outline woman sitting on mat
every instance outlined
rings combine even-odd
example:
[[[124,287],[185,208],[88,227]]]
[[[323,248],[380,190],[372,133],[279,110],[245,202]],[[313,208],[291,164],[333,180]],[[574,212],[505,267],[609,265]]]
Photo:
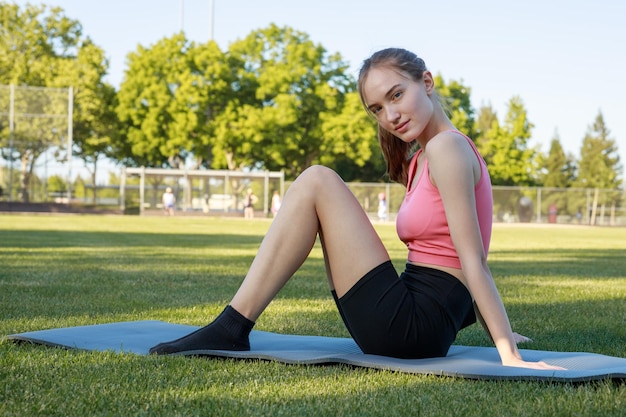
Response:
[[[407,192],[397,217],[397,233],[409,249],[406,270],[398,275],[383,244],[356,198],[335,172],[322,166],[313,166],[304,171],[291,186],[243,282],[228,306],[212,323],[182,338],[152,347],[150,353],[163,354],[202,349],[249,350],[249,334],[255,322],[273,298],[304,262],[319,236],[323,250],[329,284],[342,318],[351,335],[364,353],[406,358],[445,357],[459,330],[479,319],[497,347],[503,365],[544,369],[564,369],[541,362],[525,362],[515,344],[529,339],[512,332],[507,315],[486,261],[492,226],[492,190],[486,166],[471,140],[457,130],[445,114],[435,92],[433,77],[422,60],[409,51],[391,48],[377,52],[364,62],[357,81],[364,108],[378,121],[379,140],[391,179],[407,186]]]

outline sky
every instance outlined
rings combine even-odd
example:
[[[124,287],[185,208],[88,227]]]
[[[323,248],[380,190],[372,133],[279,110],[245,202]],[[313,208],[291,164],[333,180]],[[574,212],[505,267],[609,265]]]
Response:
[[[118,88],[124,76],[126,55],[140,45],[147,47],[184,29],[187,38],[200,43],[214,39],[222,50],[256,30],[265,28],[273,23],[281,27],[287,26],[307,34],[314,43],[322,45],[329,53],[339,53],[350,65],[350,70],[355,76],[362,61],[375,51],[387,47],[403,47],[419,54],[433,73],[442,75],[445,81],[456,80],[470,88],[473,107],[477,110],[484,105],[491,105],[502,121],[511,97],[520,96],[533,125],[531,146],[538,145],[547,153],[552,139],[557,133],[565,150],[578,158],[584,135],[600,111],[618,147],[622,165],[626,165],[626,47],[626,0],[529,0],[525,1],[479,0],[449,0],[440,2],[413,0],[318,0],[314,1],[274,0],[49,0],[43,4],[61,7],[67,16],[82,23],[84,36],[88,36],[104,50],[110,64],[107,81]],[[12,1],[20,5],[42,3],[42,1]]]

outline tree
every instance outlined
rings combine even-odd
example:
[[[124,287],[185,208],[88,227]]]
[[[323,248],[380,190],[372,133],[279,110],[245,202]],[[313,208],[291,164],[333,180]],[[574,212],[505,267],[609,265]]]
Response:
[[[136,165],[175,167],[192,156],[202,166],[235,170],[254,169],[285,170],[288,178],[293,178],[310,165],[320,163],[334,168],[351,179],[381,179],[384,166],[376,140],[376,126],[363,110],[357,93],[355,80],[345,72],[348,67],[339,54],[330,55],[321,45],[314,44],[307,35],[289,28],[271,25],[267,28],[252,32],[245,38],[234,43],[223,54],[213,42],[197,45],[186,40],[182,34],[161,41],[149,48],[140,47],[128,56],[129,68],[120,89],[117,113],[124,126],[127,141],[121,140],[116,147],[117,155]],[[469,101],[469,89],[456,82],[447,87],[441,78],[441,84],[446,87],[443,97],[450,102],[453,116],[469,134],[473,123],[473,114]]]
[[[617,190],[622,182],[620,177],[622,169],[615,140],[610,138],[610,132],[605,123],[603,114],[599,111],[593,124],[589,127],[582,144],[578,175],[575,185],[582,188],[595,188],[593,201],[587,209],[590,214],[589,220],[590,224],[595,224],[598,205],[601,209],[601,213],[604,213],[604,209],[608,204],[611,214],[611,223],[614,219],[616,207],[621,203],[622,193]],[[616,190],[603,193],[601,198],[599,189]]]
[[[615,140],[610,138],[610,132],[605,123],[602,113],[599,112],[593,124],[589,126],[584,138],[580,153],[578,176],[575,185],[582,188],[616,189],[621,185],[622,181],[620,177],[622,169],[617,147]]]
[[[93,156],[94,152],[86,151],[90,145],[82,140],[106,136],[109,129],[104,124],[111,119],[105,115],[110,114],[109,106],[115,91],[103,84],[102,79],[108,68],[102,50],[82,35],[82,27],[78,21],[66,17],[62,8],[28,5],[22,10],[14,4],[0,3],[0,84],[13,84],[29,92],[20,99],[25,113],[47,115],[51,117],[32,117],[16,126],[14,137],[16,146],[4,155],[12,159],[18,158],[21,162],[21,177],[20,194],[22,200],[28,201],[28,184],[37,158],[51,147],[67,150],[64,133],[67,129],[67,118],[58,117],[68,115],[67,105],[68,97],[66,87],[75,86],[74,106],[77,111],[74,116],[74,124],[77,128],[75,141],[79,156]],[[62,87],[65,92],[60,94],[57,90],[39,90],[31,87]],[[0,138],[0,147],[7,149],[8,135],[4,133]],[[99,94],[84,94],[89,89]],[[94,100],[103,95],[106,100]]]
[[[130,149],[118,145],[118,150],[129,150],[131,154],[123,155],[137,165],[156,167],[169,166],[175,168],[180,168],[193,149],[196,138],[206,135],[204,118],[207,107],[206,95],[202,91],[205,85],[202,75],[197,72],[194,64],[197,51],[195,43],[189,42],[181,32],[170,38],[164,38],[148,49],[140,45],[136,51],[128,54],[128,68],[118,94],[117,114],[123,126]]]
[[[540,181],[544,187],[563,188],[570,187],[575,179],[575,172],[576,170],[574,158],[570,155],[566,155],[560,142],[559,134],[556,131],[551,143],[549,152],[543,163],[543,174]]]
[[[479,150],[488,148],[488,132],[492,129],[499,129],[499,122],[497,114],[491,105],[491,104],[481,106],[478,112],[478,116],[475,120],[474,131],[475,137],[473,138]]]
[[[0,4],[0,56],[0,83],[7,84],[38,86],[46,86],[58,73],[58,62],[62,59],[71,59],[76,53],[82,34],[82,28],[78,21],[70,19],[63,15],[63,9],[56,7],[49,8],[44,5],[36,6],[28,4],[22,11],[17,5],[4,2]]]
[[[321,147],[320,163],[335,169],[345,181],[374,181],[381,180],[385,171],[385,164],[377,139],[377,124],[364,110],[358,92],[354,91],[346,94],[344,98],[344,102],[339,113],[329,112],[322,115],[322,129],[325,139]]]
[[[243,85],[237,84],[233,75],[237,69],[220,50],[215,42],[200,44],[188,41],[182,32],[170,38],[165,38],[148,48],[139,45],[137,51],[128,55],[129,66],[119,91],[116,111],[123,127],[123,134],[114,146],[114,154],[126,163],[138,166],[183,168],[186,161],[194,161],[195,167],[212,165],[213,145],[211,123],[224,109],[229,98],[235,94],[232,89],[241,89]],[[152,183],[154,194],[162,179],[156,177]]]
[[[54,82],[59,85],[72,85],[74,106],[73,111],[73,155],[83,159],[85,168],[90,172],[90,181],[93,189],[92,202],[96,203],[96,178],[98,162],[112,154],[112,145],[118,140],[119,130],[119,124],[115,111],[117,96],[114,87],[109,84],[102,82],[108,67],[108,63],[101,48],[94,45],[89,39],[82,43],[75,60],[61,62],[66,68]]]
[[[550,148],[547,157],[540,157],[542,169],[539,178],[539,183],[547,189],[542,192],[542,212],[549,212],[555,209],[562,213],[574,214],[577,207],[576,198],[571,194],[555,189],[563,189],[571,186],[575,178],[575,165],[574,158],[570,155],[566,155],[561,145],[558,133],[556,131],[551,142]]]
[[[244,39],[230,45],[228,54],[232,60],[240,63],[237,85],[243,85],[255,89],[252,96],[247,95],[250,90],[244,90],[242,94],[236,94],[223,113],[217,116],[214,123],[215,145],[213,149],[214,167],[227,167],[231,169],[241,169],[245,167],[258,167],[271,170],[285,169],[288,176],[292,178],[314,163],[319,163],[323,155],[328,164],[346,148],[334,142],[344,139],[354,139],[333,134],[325,135],[324,122],[329,129],[332,125],[333,116],[340,115],[345,101],[345,94],[354,90],[354,82],[346,73],[347,65],[338,54],[329,55],[321,45],[315,45],[306,34],[294,30],[288,27],[280,28],[272,24],[268,28],[253,32]]]
[[[27,5],[23,11],[15,4],[0,3],[0,84],[10,84],[18,86],[48,86],[57,73],[57,64],[60,58],[70,56],[79,38],[81,29],[79,23],[62,16],[62,9],[43,6]],[[25,202],[29,201],[29,183],[37,158],[51,146],[57,144],[63,125],[56,119],[48,117],[26,118],[22,116],[28,114],[50,115],[67,114],[67,104],[63,113],[57,94],[48,95],[45,90],[14,88],[16,116],[14,132],[11,138],[8,123],[3,123],[0,143],[5,159],[20,161],[20,181],[18,198]]]
[[[439,73],[434,79],[436,89],[440,97],[442,104],[452,123],[462,132],[471,138],[475,138],[475,123],[474,110],[472,106],[470,97],[471,89],[458,81],[452,80],[447,83]]]
[[[504,121],[501,125],[488,106],[485,115],[479,115],[477,129],[479,136],[476,142],[479,150],[486,162],[494,185],[532,185],[535,181],[534,177],[538,169],[538,150],[534,148],[529,148],[528,143],[533,125],[527,118],[527,114],[520,97],[513,97],[508,104],[508,112]],[[491,126],[487,124],[491,119]]]

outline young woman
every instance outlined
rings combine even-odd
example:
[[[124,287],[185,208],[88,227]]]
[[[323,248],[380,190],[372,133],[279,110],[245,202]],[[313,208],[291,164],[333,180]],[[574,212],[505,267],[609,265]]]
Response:
[[[407,358],[445,356],[460,329],[476,321],[476,314],[497,347],[503,365],[547,369],[563,369],[540,362],[525,362],[515,344],[529,339],[512,332],[508,318],[486,261],[491,232],[492,210],[491,184],[485,164],[470,139],[456,130],[444,112],[435,93],[433,77],[421,59],[409,51],[392,48],[377,52],[364,62],[359,75],[359,90],[364,107],[378,122],[379,140],[391,179],[407,186],[407,194],[397,216],[397,233],[408,248],[408,260],[404,272],[398,276],[380,239],[359,203],[336,173],[322,166],[314,166],[304,171],[291,186],[241,286],[225,310],[210,324],[182,338],[154,346],[150,353],[163,354],[200,349],[249,350],[248,336],[256,320],[274,297],[306,259],[319,235],[325,259],[328,280],[340,313],[352,337],[365,353]]]

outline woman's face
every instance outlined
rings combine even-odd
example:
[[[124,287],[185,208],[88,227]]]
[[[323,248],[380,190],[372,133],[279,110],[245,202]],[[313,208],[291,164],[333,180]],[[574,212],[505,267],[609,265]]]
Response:
[[[428,71],[424,72],[422,80],[414,81],[409,76],[387,67],[373,67],[369,72],[363,86],[363,95],[365,99],[367,108],[374,114],[380,126],[405,142],[409,143],[419,138],[430,122],[434,112],[434,108],[431,99],[433,88],[432,76]]]

